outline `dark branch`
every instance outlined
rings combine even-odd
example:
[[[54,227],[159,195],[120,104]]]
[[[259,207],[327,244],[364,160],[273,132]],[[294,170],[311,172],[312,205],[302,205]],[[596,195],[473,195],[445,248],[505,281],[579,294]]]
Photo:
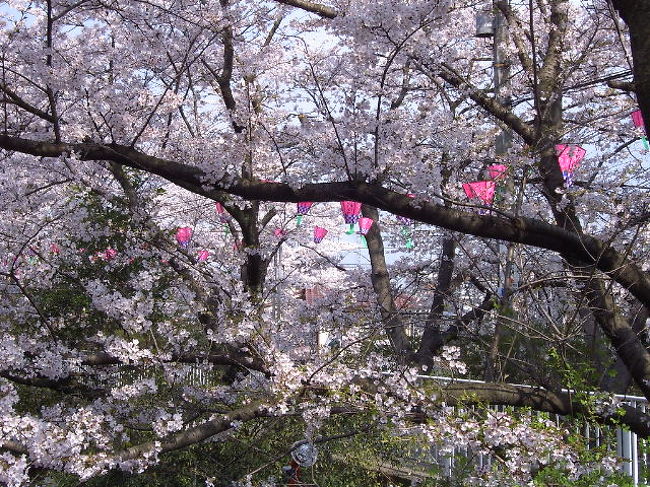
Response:
[[[80,160],[97,161],[102,160],[111,161],[156,174],[190,191],[214,200],[222,200],[230,193],[248,200],[259,200],[283,202],[298,202],[303,201],[326,202],[355,200],[395,214],[405,216],[417,221],[476,236],[520,243],[558,252],[565,258],[595,265],[599,270],[607,274],[637,297],[646,307],[650,307],[650,276],[613,248],[593,237],[578,234],[558,226],[531,218],[521,217],[506,218],[488,215],[476,215],[449,208],[439,204],[415,200],[377,185],[354,182],[343,182],[308,184],[298,189],[286,184],[243,179],[227,174],[224,179],[227,183],[221,181],[208,183],[206,174],[199,168],[147,155],[133,148],[118,145],[50,143],[0,135],[0,148],[37,156],[57,158],[62,155],[76,154]]]
[[[275,0],[278,2],[290,6],[299,8],[309,12],[314,13],[322,17],[332,19],[338,16],[338,12],[330,7],[325,6],[317,3],[305,0]]]

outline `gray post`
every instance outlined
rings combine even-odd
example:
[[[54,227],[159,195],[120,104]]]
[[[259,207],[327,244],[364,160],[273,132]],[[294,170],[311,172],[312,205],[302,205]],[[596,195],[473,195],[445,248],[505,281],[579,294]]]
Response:
[[[493,4],[493,67],[494,95],[496,101],[508,107],[511,105],[511,99],[507,90],[509,86],[510,67],[505,51],[505,45],[507,41],[507,29],[506,20],[497,7]],[[496,321],[494,335],[487,360],[485,372],[485,380],[489,382],[500,379],[501,371],[497,368],[501,333],[501,321]],[[515,245],[511,243],[507,245],[503,282],[503,293],[501,297],[501,306],[506,307],[509,301],[510,283],[515,253]],[[506,154],[512,145],[512,131],[506,128],[497,135],[495,142],[495,152],[497,159]],[[507,182],[507,193],[514,193],[513,182]],[[518,194],[514,212],[517,213],[520,205],[520,199]]]

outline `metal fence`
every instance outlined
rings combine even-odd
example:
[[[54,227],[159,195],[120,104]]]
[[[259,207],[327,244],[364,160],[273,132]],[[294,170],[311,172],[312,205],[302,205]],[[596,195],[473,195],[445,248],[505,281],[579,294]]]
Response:
[[[645,447],[647,440],[639,438],[635,433],[618,428],[617,431],[617,455],[625,459],[623,466],[623,471],[632,477],[635,485],[650,485],[650,457]],[[648,406],[648,402],[644,397],[632,396],[617,396],[622,402],[646,412]]]
[[[616,439],[616,456],[622,459],[621,471],[632,478],[635,486],[650,486],[650,455],[646,446],[646,440],[631,432],[619,427],[615,429]],[[580,431],[590,448],[600,447],[605,437],[604,427],[595,426],[586,424]],[[466,457],[472,453],[458,449],[453,455],[446,457],[433,452],[437,462],[442,468],[446,476],[452,476],[455,460],[454,455]],[[625,395],[614,395],[620,402],[646,412],[648,405],[648,401],[645,397]],[[459,382],[484,384],[484,381],[452,378],[439,376],[427,376],[421,375],[420,380],[433,380],[444,383]],[[490,457],[478,456],[476,460],[480,466],[489,465],[491,461]],[[559,424],[564,420],[560,415],[554,415],[555,422]],[[522,384],[508,384],[513,386],[529,388],[533,386]]]

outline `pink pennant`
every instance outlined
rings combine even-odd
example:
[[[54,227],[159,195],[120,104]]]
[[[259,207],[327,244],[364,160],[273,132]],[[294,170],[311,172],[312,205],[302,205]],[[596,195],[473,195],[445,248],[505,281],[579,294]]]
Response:
[[[229,214],[226,211],[223,206],[220,202],[215,202],[215,208],[216,212],[219,216],[219,219],[221,223],[227,223],[229,222],[231,218]]]
[[[489,205],[492,203],[494,196],[496,184],[495,181],[476,181],[478,182],[464,183],[463,188],[466,194],[469,199],[478,198],[483,201],[484,204]]]
[[[494,180],[501,178],[505,176],[507,170],[507,166],[500,164],[496,164],[494,165],[488,166],[487,170],[488,170],[489,177]]]
[[[300,215],[306,215],[313,204],[313,202],[298,202],[297,205],[297,213]]]
[[[314,230],[314,235],[313,240],[314,238],[314,243],[320,243],[327,234],[328,230],[324,228],[315,225]]]
[[[575,145],[569,145],[559,144],[555,146],[556,153],[558,157],[558,161],[561,171],[570,173],[573,172],[580,163],[586,154],[586,150],[579,146]]]
[[[644,121],[643,116],[641,110],[637,110],[631,113],[631,115],[634,126],[638,128],[639,127],[645,128]]]
[[[353,224],[358,221],[361,210],[361,203],[356,202],[352,201],[341,201],[341,206],[345,221],[345,223],[349,224]]]
[[[177,229],[176,235],[176,239],[179,245],[184,248],[187,248],[192,237],[193,232],[192,228],[188,227],[182,227]]]
[[[198,254],[197,261],[200,262],[206,262],[209,256],[209,251],[207,250],[201,250]]]
[[[361,235],[366,236],[373,224],[373,219],[365,217],[361,217],[360,219],[359,217],[358,223]]]

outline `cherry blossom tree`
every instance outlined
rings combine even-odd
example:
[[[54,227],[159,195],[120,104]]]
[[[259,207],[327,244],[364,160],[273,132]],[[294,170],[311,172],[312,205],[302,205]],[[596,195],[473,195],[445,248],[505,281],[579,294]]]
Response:
[[[467,480],[482,485],[521,485],[554,472],[594,485],[611,473],[616,461],[605,453],[585,458],[561,429],[543,417],[479,408],[467,414],[467,404],[515,406],[603,423],[622,423],[643,437],[649,434],[650,417],[618,402],[608,393],[634,390],[650,399],[650,365],[645,328],[649,310],[647,156],[629,114],[638,108],[629,93],[606,85],[634,68],[641,109],[650,117],[643,97],[636,21],[615,1],[630,29],[632,44],[614,9],[604,1],[581,7],[564,0],[483,6],[499,23],[497,39],[474,37],[475,3],[383,0],[378,2],[236,1],[9,1],[1,14],[2,171],[2,392],[1,481],[9,485],[37,484],[57,472],[87,481],[116,472],[142,473],[180,451],[237,446],[243,437],[275,450],[229,474],[204,472],[207,484],[258,483],[299,439],[318,445],[348,445],[349,438],[398,435],[415,445],[436,444],[445,452],[455,445],[494,459],[493,467],[470,469]],[[340,201],[360,202],[359,216],[373,220],[364,240],[344,234]],[[584,146],[587,154],[570,176],[561,172],[559,147]],[[468,201],[462,184],[485,180],[495,193]],[[485,383],[434,380],[467,374]],[[314,224],[329,230],[321,243],[313,241]],[[361,256],[351,268],[343,259],[352,249]],[[297,202],[307,205],[300,225],[296,225]],[[292,428],[286,438],[276,431],[278,420]],[[355,458],[344,450],[332,458]]]

